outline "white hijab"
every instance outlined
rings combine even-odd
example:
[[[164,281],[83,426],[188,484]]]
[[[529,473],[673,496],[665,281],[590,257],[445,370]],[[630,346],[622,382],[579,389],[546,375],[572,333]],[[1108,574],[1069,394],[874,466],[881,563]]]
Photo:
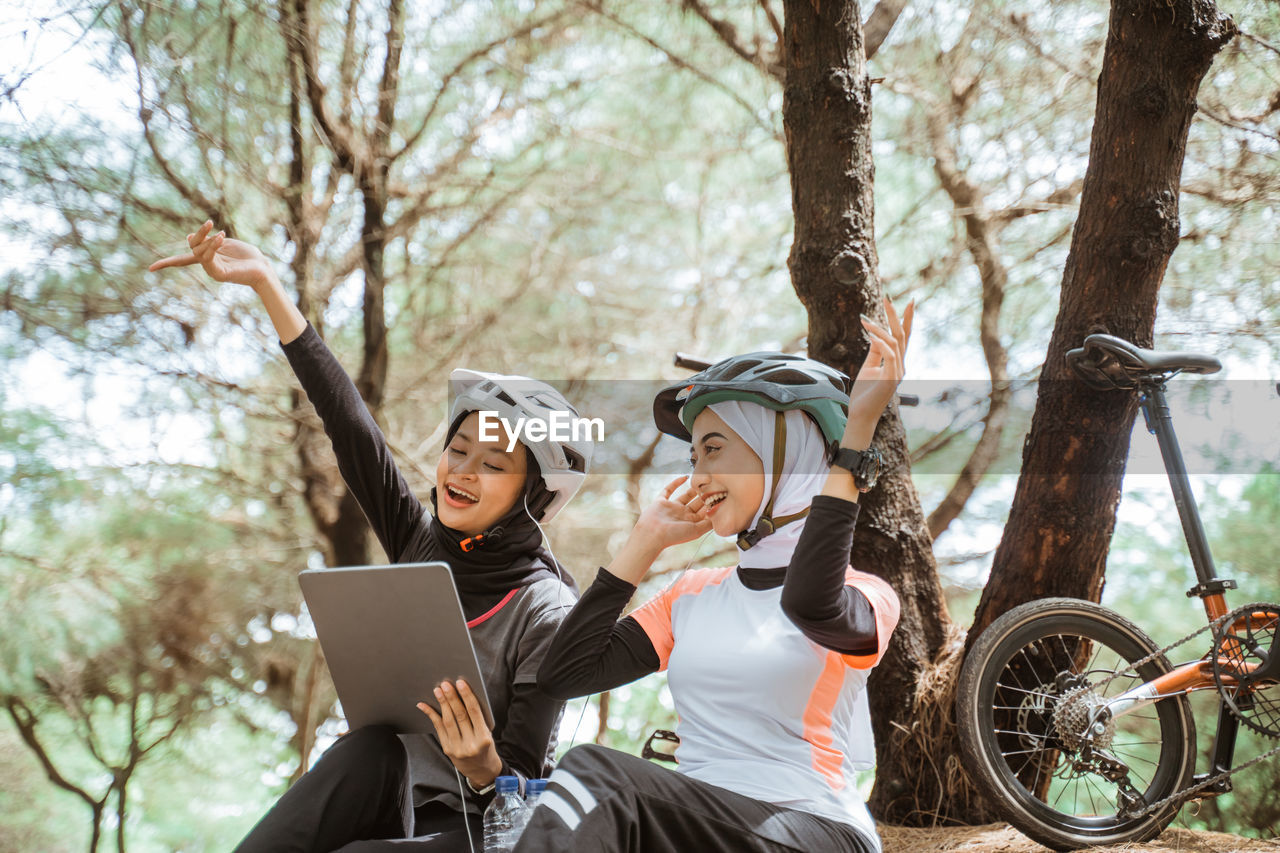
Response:
[[[814,421],[800,410],[785,411],[786,437],[784,462],[779,483],[773,484],[773,450],[777,412],[756,403],[732,400],[710,404],[709,408],[746,442],[761,460],[764,468],[765,486],[761,505],[756,511],[748,529],[754,529],[772,493],[774,497],[771,514],[774,519],[804,510],[822,489],[829,471],[824,437]],[[788,566],[808,516],[786,524],[740,553],[739,565],[745,568],[776,568]]]

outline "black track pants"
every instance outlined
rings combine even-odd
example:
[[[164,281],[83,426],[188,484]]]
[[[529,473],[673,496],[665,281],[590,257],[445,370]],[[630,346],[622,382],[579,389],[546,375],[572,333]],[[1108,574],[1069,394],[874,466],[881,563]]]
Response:
[[[408,836],[413,825],[407,755],[397,735],[382,727],[366,727],[342,736],[269,810],[236,849],[238,853],[318,853],[335,850],[355,840],[401,838]]]
[[[563,757],[515,850],[519,853],[563,853],[573,851],[648,853],[697,851],[701,853],[872,853],[876,848],[849,825],[749,798],[666,769],[638,757],[593,745],[582,745],[571,750]]]

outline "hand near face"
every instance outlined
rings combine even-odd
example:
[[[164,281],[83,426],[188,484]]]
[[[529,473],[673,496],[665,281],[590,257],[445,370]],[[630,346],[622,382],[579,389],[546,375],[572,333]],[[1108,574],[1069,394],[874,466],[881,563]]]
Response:
[[[491,731],[485,722],[483,712],[474,693],[464,680],[459,680],[456,684],[446,681],[435,689],[435,696],[441,708],[440,713],[423,701],[416,706],[431,720],[444,753],[462,775],[466,776],[474,788],[481,788],[491,783],[502,770],[502,760],[498,755]]]
[[[692,487],[677,494],[677,490],[690,479],[686,476],[681,476],[667,484],[658,498],[643,510],[635,526],[634,534],[644,537],[655,551],[693,540],[709,531],[713,523],[707,517],[701,496]]]

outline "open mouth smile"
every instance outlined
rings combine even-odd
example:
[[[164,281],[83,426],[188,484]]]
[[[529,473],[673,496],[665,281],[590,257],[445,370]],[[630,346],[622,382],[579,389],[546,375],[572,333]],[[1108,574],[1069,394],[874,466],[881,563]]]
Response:
[[[703,497],[704,510],[710,515],[718,506],[721,502],[727,498],[727,492],[720,492]]]
[[[445,493],[446,501],[451,505],[457,507],[465,507],[477,504],[480,501],[478,497],[466,491],[451,484],[445,484]]]

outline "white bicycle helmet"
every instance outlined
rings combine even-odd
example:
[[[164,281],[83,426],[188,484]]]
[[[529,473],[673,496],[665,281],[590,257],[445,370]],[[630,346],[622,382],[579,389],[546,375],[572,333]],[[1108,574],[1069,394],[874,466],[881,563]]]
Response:
[[[576,419],[580,415],[560,392],[545,383],[522,376],[495,374],[459,368],[450,373],[450,386],[454,399],[450,412],[450,424],[456,426],[461,417],[472,411],[492,411],[512,424],[518,419],[536,419],[550,423],[552,412],[566,412]],[[522,436],[521,440],[537,463],[542,482],[549,496],[528,507],[535,520],[549,522],[579,490],[589,469],[594,447],[589,434],[577,440],[546,440],[531,442]]]

